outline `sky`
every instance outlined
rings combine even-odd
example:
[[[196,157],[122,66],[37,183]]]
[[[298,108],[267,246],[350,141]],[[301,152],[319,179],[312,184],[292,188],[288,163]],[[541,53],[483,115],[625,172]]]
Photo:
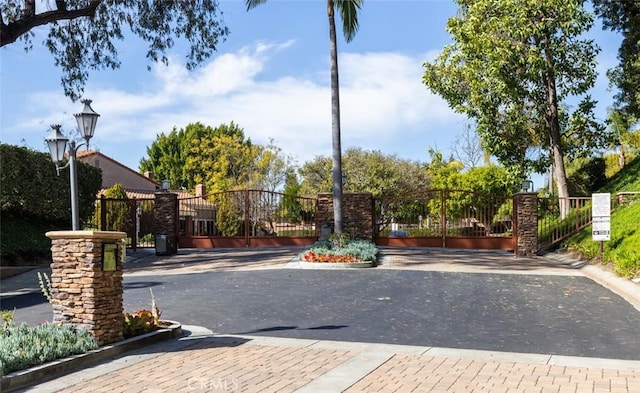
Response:
[[[100,114],[91,147],[135,170],[156,136],[198,121],[212,127],[234,121],[255,144],[267,145],[271,140],[299,165],[319,155],[331,156],[331,129],[328,25],[325,0],[270,0],[247,13],[243,0],[220,0],[225,22],[231,33],[212,57],[195,70],[188,71],[185,66],[186,47],[179,45],[170,52],[170,66],[148,63],[144,42],[131,35],[116,43],[122,65],[119,69],[91,72],[84,96],[93,100],[92,108]],[[445,28],[447,19],[455,15],[457,8],[453,0],[366,0],[359,16],[360,27],[352,42],[347,44],[338,29],[342,150],[354,147],[396,155],[400,158],[429,162],[428,147],[439,149],[447,157],[453,153],[456,142],[468,121],[448,107],[447,103],[429,91],[422,82],[423,62],[434,58],[451,39]],[[64,96],[60,83],[61,73],[47,49],[41,45],[48,29],[39,28],[33,41],[34,49],[26,53],[21,42],[0,48],[0,140],[4,143],[25,146],[38,151],[47,151],[43,140],[50,132],[50,124],[61,124],[69,134],[76,128],[73,114],[81,111],[82,105]],[[601,47],[598,63],[599,78],[590,94],[599,102],[595,116],[603,121],[612,102],[605,71],[615,65],[620,36],[602,30],[598,21],[590,34]],[[542,178],[534,178],[534,187],[541,187]]]

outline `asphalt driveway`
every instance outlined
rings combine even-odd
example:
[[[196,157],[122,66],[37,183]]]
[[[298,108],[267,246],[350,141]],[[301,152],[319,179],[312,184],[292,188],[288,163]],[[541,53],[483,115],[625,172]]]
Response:
[[[149,307],[151,287],[164,318],[206,327],[220,334],[251,334],[284,337],[415,345],[640,360],[640,313],[622,298],[585,277],[577,276],[439,272],[435,271],[369,269],[331,270],[271,269],[246,271],[221,271],[208,273],[125,277],[125,309],[131,311]]]
[[[444,347],[635,360],[640,360],[640,312],[621,297],[583,275],[569,264],[544,258],[524,259],[498,252],[442,250],[386,250],[388,265],[376,269],[310,270],[285,268],[297,250],[251,250],[229,250],[181,251],[179,255],[157,258],[148,255],[127,264],[125,274],[125,311],[130,312],[150,307],[152,288],[163,318],[206,327],[219,334],[250,334],[283,337]],[[35,271],[2,282],[1,308],[14,309],[16,322],[39,323],[52,320],[52,309],[40,292]]]

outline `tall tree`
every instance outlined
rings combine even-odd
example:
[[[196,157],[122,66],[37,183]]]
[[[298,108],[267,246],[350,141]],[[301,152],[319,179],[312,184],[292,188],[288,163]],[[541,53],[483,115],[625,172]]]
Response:
[[[139,169],[141,173],[150,172],[156,181],[169,180],[171,189],[178,189],[187,186],[183,176],[184,167],[188,153],[188,140],[185,135],[185,129],[177,130],[175,127],[170,133],[166,134],[162,133],[156,135],[156,139],[147,148],[147,157],[142,158],[139,165]]]
[[[376,196],[381,196],[408,192],[425,189],[429,186],[429,178],[424,169],[424,165],[418,162],[398,158],[394,155],[385,155],[379,151],[369,151],[358,148],[349,148],[343,156],[345,177],[345,189],[354,192],[369,192]],[[320,192],[328,192],[331,188],[331,158],[324,156],[318,156],[313,160],[305,163],[299,171],[302,178],[302,195],[313,196]]]
[[[343,220],[342,201],[343,197],[342,182],[342,162],[340,117],[338,61],[336,31],[334,15],[336,8],[340,14],[343,24],[343,32],[345,40],[348,43],[353,39],[358,29],[358,12],[363,4],[364,0],[327,0],[327,13],[329,21],[330,54],[331,72],[331,102],[332,124],[332,178],[334,221],[334,231],[340,234],[343,230]],[[248,10],[266,2],[266,0],[245,0]]]
[[[618,161],[619,169],[625,168],[630,153],[632,157],[640,150],[640,131],[632,129],[635,120],[627,115],[620,109],[609,109],[607,122],[612,133],[612,146],[618,151]]]
[[[603,127],[594,120],[593,109],[595,102],[586,94],[596,80],[596,55],[599,49],[593,40],[585,39],[584,34],[592,27],[593,17],[583,8],[583,0],[456,0],[460,7],[459,15],[448,20],[447,29],[454,39],[433,62],[425,62],[424,84],[448,101],[452,108],[476,120],[478,133],[482,136],[485,147],[505,165],[523,174],[530,168],[540,172],[551,163],[560,200],[569,197],[564,162],[567,153],[574,155],[586,154],[595,146],[605,146],[606,140]],[[579,100],[573,112],[564,103],[569,97]],[[563,216],[568,212],[568,205],[561,202],[560,210]]]
[[[619,90],[615,96],[615,107],[620,111],[621,115],[636,119],[640,118],[640,94],[638,88],[640,84],[640,2],[636,0],[592,0],[596,14],[602,19],[604,29],[620,32],[623,38],[618,53],[619,64],[607,72],[612,84],[616,86]]]
[[[124,27],[148,43],[147,58],[154,62],[168,63],[167,51],[173,47],[177,38],[183,38],[190,44],[187,56],[187,68],[192,69],[211,56],[220,40],[225,38],[229,32],[222,21],[217,0],[167,1],[95,0],[57,0],[53,2],[37,2],[33,0],[1,0],[0,5],[1,14],[0,33],[0,47],[22,40],[27,51],[32,48],[33,29],[39,26],[50,25],[49,33],[44,43],[53,56],[55,65],[62,68],[62,86],[66,95],[75,100],[81,96],[90,70],[109,68],[115,69],[120,66],[115,41],[124,39]],[[39,6],[47,9],[38,10]]]
[[[200,183],[204,184],[207,190],[212,192],[246,188],[250,183],[257,158],[263,148],[252,143],[250,139],[245,138],[243,129],[233,122],[228,125],[223,124],[213,129],[203,131],[191,137],[190,141],[189,154],[185,163],[185,172],[188,176],[188,181],[194,185]]]
[[[140,162],[139,169],[141,173],[148,171],[152,173],[155,179],[159,181],[164,180],[170,180],[170,188],[176,189],[185,188],[191,189],[196,185],[193,181],[193,175],[185,171],[185,164],[190,154],[191,140],[195,138],[200,138],[204,135],[213,135],[224,131],[221,129],[215,129],[198,122],[189,124],[184,128],[179,130],[175,128],[167,134],[163,133],[157,134],[156,138],[147,149],[147,157],[143,157]]]
[[[274,140],[270,140],[269,144],[260,150],[260,154],[255,161],[254,175],[250,181],[249,187],[251,188],[272,191],[282,191],[286,186],[287,179],[293,174],[295,177],[295,166],[291,157],[283,153],[281,148],[275,145]]]

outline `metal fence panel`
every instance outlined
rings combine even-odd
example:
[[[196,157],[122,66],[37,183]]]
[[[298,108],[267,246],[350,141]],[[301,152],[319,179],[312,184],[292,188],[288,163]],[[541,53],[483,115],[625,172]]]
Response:
[[[316,199],[287,195],[282,193],[260,190],[242,190],[213,193],[208,195],[179,199],[180,236],[255,237],[278,237],[315,236],[315,219]]]
[[[443,244],[446,237],[512,237],[512,225],[513,198],[509,197],[478,193],[464,190],[427,190],[388,197],[377,198],[375,206],[376,212],[376,228],[378,237],[443,237]]]
[[[578,232],[585,227],[591,224],[591,197],[571,197],[567,198],[538,198],[538,247],[539,251],[543,251],[552,247],[572,235]],[[567,215],[563,218],[561,217],[560,208],[561,203],[565,204]]]
[[[128,199],[102,198],[98,199],[95,203],[94,214],[81,226],[86,230],[113,231],[125,232],[127,235],[125,239],[126,245],[133,248],[155,247],[155,240],[153,234],[153,227],[155,199],[138,199],[134,198]]]

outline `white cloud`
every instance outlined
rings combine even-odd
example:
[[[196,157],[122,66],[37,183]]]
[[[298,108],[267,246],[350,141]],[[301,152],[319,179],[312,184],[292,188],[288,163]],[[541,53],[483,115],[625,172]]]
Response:
[[[233,121],[245,129],[245,134],[257,143],[266,144],[271,137],[286,152],[302,163],[320,154],[331,154],[331,118],[328,62],[321,62],[312,73],[300,71],[300,75],[265,75],[263,70],[268,63],[280,61],[278,55],[293,45],[293,41],[273,44],[260,43],[218,56],[203,67],[190,73],[178,59],[171,59],[169,67],[158,66],[153,69],[152,80],[143,91],[129,91],[127,86],[89,91],[87,95],[94,99],[94,109],[102,115],[93,144],[115,159],[135,168],[158,133],[170,131],[196,121],[212,126]],[[457,124],[459,119],[442,100],[431,94],[421,82],[423,59],[399,53],[372,53],[340,53],[340,83],[343,149],[354,146],[402,155],[402,151],[387,151],[385,147],[406,145],[415,151],[416,136],[449,137],[440,128]],[[51,103],[38,108],[59,117],[61,113],[77,110],[78,103],[72,104],[49,93],[44,100],[42,95],[33,96],[37,101]],[[316,78],[318,74],[324,76],[320,81]]]

